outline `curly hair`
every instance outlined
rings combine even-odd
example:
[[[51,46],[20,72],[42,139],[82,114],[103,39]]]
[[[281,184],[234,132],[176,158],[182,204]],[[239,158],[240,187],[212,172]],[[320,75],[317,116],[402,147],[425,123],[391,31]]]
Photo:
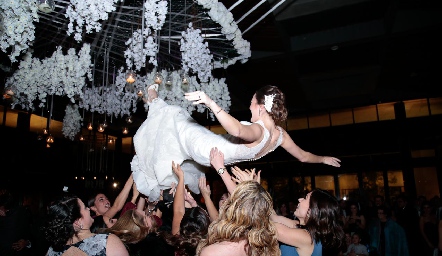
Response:
[[[78,203],[79,197],[72,195],[65,195],[58,199],[53,202],[48,211],[47,219],[43,227],[43,231],[45,238],[53,249],[55,251],[62,251],[68,240],[75,236],[78,236],[78,231],[75,230],[73,225],[76,220],[82,217],[81,215],[79,201]]]
[[[269,112],[269,114],[276,123],[280,123],[285,121],[287,119],[288,113],[288,112],[285,105],[285,96],[279,88],[275,86],[268,85],[261,88],[255,92],[255,96],[258,104],[265,104],[265,96],[274,95],[272,109],[271,107],[271,112]]]
[[[162,235],[169,244],[175,247],[176,255],[183,256],[192,256],[196,254],[196,249],[199,242],[207,236],[210,219],[206,211],[200,207],[194,207],[187,209],[180,224],[180,235],[171,235],[163,233]]]
[[[243,240],[247,240],[247,248],[243,248],[249,256],[257,256],[264,255],[269,256],[280,255],[279,247],[276,228],[269,218],[273,210],[273,203],[270,195],[261,185],[254,181],[247,181],[239,184],[227,200],[220,209],[219,218],[210,224],[209,229],[208,237],[200,242],[197,248],[197,254],[198,256],[203,248],[212,244],[223,241],[238,242]]]
[[[309,214],[306,222],[304,228],[308,230],[313,241],[317,242],[320,241],[326,247],[339,247],[344,239],[345,235],[341,225],[339,223],[339,207],[337,199],[326,191],[321,189],[314,189],[310,195]]]
[[[158,228],[157,222],[152,218],[152,226],[150,227],[145,226],[144,221],[144,215],[137,213],[135,209],[131,209],[126,211],[123,215],[119,217],[116,223],[110,228],[105,229],[102,233],[112,233],[116,235],[126,244],[133,244],[137,243],[142,240],[150,233],[156,232]]]

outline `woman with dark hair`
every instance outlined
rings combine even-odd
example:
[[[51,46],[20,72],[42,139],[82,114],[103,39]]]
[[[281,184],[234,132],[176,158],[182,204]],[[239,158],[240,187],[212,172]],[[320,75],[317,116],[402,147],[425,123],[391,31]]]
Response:
[[[274,224],[269,220],[269,216],[272,212],[273,204],[270,194],[256,181],[246,181],[238,184],[234,191],[220,209],[219,218],[210,224],[207,238],[200,241],[197,250],[197,255],[204,256],[208,255],[253,256],[259,256],[263,255],[270,256],[279,256],[280,252],[276,235],[276,229]]]
[[[46,240],[51,244],[46,256],[72,255],[87,256],[87,255],[100,256],[104,255],[113,256],[129,256],[128,252],[122,241],[116,236],[112,234],[95,234],[90,231],[90,227],[94,221],[90,215],[90,211],[78,197],[71,195],[67,195],[55,200],[49,208],[46,222],[43,230]]]
[[[184,174],[179,164],[172,163],[172,167],[174,172],[178,178],[178,183],[176,187],[176,191],[174,196],[173,209],[172,232],[169,234],[163,234],[167,242],[175,248],[175,256],[194,256],[196,253],[196,248],[199,241],[207,236],[208,228],[211,221],[209,215],[205,210],[198,206],[196,202],[190,194],[190,193],[185,190],[184,183]]]
[[[275,224],[277,231],[278,240],[287,245],[281,245],[281,255],[317,256],[322,255],[322,246],[330,248],[336,248],[340,246],[344,238],[344,233],[342,227],[338,222],[339,210],[337,199],[324,190],[319,189],[315,189],[304,198],[298,199],[299,203],[294,215],[298,220],[293,220],[273,214],[269,217]]]
[[[251,101],[250,109],[252,116],[250,122],[241,122],[230,115],[219,106],[202,91],[186,93],[185,98],[195,104],[203,104],[210,109],[228,134],[224,135],[218,135],[195,122],[186,110],[180,107],[169,105],[159,98],[157,92],[158,85],[154,84],[147,88],[147,101],[149,105],[149,115],[140,127],[134,137],[134,143],[136,154],[131,163],[134,180],[139,191],[154,201],[158,199],[161,189],[167,189],[172,182],[178,183],[170,167],[172,161],[180,165],[184,171],[186,183],[191,191],[199,194],[198,180],[203,174],[200,170],[200,165],[210,167],[209,157],[212,147],[216,147],[225,154],[224,158],[226,165],[244,161],[256,160],[275,150],[278,146],[282,146],[287,152],[302,162],[313,163],[322,163],[336,167],[340,166],[339,159],[328,156],[318,156],[303,150],[295,144],[286,131],[276,124],[287,120],[287,110],[285,106],[285,95],[275,86],[266,86],[256,91]]]
[[[105,194],[99,192],[94,194],[89,198],[87,203],[89,207],[94,213],[94,222],[91,228],[91,232],[96,232],[102,228],[110,228],[117,221],[114,218],[121,210],[129,204],[132,204],[134,209],[135,208],[134,204],[139,196],[139,192],[136,188],[133,178],[132,173],[127,180],[123,188],[118,195],[115,200],[113,204],[108,199]],[[131,201],[127,202],[126,201],[132,188],[133,193]]]

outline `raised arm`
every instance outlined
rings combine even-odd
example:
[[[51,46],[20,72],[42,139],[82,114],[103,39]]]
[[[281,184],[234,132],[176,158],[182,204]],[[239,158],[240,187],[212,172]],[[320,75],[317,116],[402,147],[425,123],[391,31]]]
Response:
[[[306,163],[321,163],[329,165],[336,167],[340,167],[340,159],[334,157],[328,156],[319,156],[303,150],[297,145],[294,142],[290,136],[286,131],[283,131],[283,140],[281,146],[282,147],[289,153],[300,161]]]
[[[210,162],[211,164],[215,169],[221,177],[223,181],[226,186],[229,193],[232,193],[235,188],[236,188],[236,184],[232,179],[232,178],[225,167],[224,162],[224,156],[222,152],[220,151],[215,147],[211,149],[210,156]],[[218,172],[221,170],[222,173]]]
[[[190,101],[193,101],[193,104],[205,104],[215,115],[219,122],[228,133],[234,136],[242,139],[248,142],[253,142],[257,141],[261,139],[263,135],[263,130],[261,126],[256,124],[248,125],[243,125],[236,119],[226,112],[211,99],[202,91],[197,91],[193,92],[185,93],[185,98]]]
[[[172,162],[172,167],[174,172],[177,176],[179,181],[176,187],[176,191],[174,196],[173,209],[172,231],[172,235],[176,235],[179,234],[181,221],[185,213],[185,192],[184,177],[184,173],[179,164],[175,165],[175,164],[176,163]]]
[[[211,194],[210,186],[207,184],[206,183],[206,178],[204,177],[200,177],[199,180],[199,187],[205,203],[211,222],[217,219],[218,219],[219,214],[210,196]]]
[[[131,190],[132,186],[134,182],[132,173],[127,180],[123,188],[120,192],[112,205],[103,215],[103,219],[107,227],[111,227],[113,224],[111,220],[123,207],[126,202],[126,201]]]

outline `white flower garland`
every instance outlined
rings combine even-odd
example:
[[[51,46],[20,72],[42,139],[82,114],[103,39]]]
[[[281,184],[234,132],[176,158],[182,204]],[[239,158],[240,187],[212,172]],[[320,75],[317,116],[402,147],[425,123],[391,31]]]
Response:
[[[192,28],[192,23],[189,23],[189,26],[187,30],[182,32],[182,36],[180,50],[182,53],[182,67],[186,74],[190,71],[192,71],[197,74],[198,78],[203,82],[207,82],[212,75],[211,73],[212,69],[212,63],[213,57],[208,48],[208,43],[204,41],[201,35],[201,30]]]
[[[92,30],[95,30],[95,32],[99,32],[101,29],[101,25],[100,20],[107,20],[109,13],[116,10],[114,4],[121,0],[71,0],[69,5],[66,11],[65,17],[69,18],[69,21],[67,34],[70,35],[74,32],[74,39],[79,42],[82,40],[83,25],[85,27],[86,33],[92,33]]]
[[[167,12],[168,2],[164,0],[147,0],[144,4],[144,12],[145,22],[146,28],[150,28],[156,31],[161,29],[165,22]]]
[[[71,102],[75,102],[75,96],[82,97],[83,92],[82,89],[86,84],[86,77],[91,78],[91,68],[90,45],[85,43],[82,48],[76,56],[74,48],[69,49],[65,56],[59,46],[52,56],[41,61],[37,58],[32,58],[30,53],[26,54],[23,60],[19,63],[19,68],[12,76],[7,79],[5,85],[11,88],[18,97],[15,97],[12,106],[20,105],[26,109],[34,109],[34,101],[38,99],[40,102],[39,106],[42,107],[46,101],[46,95],[67,95]]]
[[[238,60],[239,61],[244,64],[251,56],[250,43],[242,38],[242,34],[233,18],[232,13],[221,3],[216,0],[197,0],[197,3],[201,5],[205,8],[209,10],[208,14],[211,19],[221,25],[222,29],[221,32],[225,35],[228,40],[233,40],[233,45],[239,55],[239,56],[231,59],[219,61],[214,61],[214,68],[226,68],[231,65],[235,64]]]
[[[37,13],[38,8],[36,4],[35,0],[4,0],[0,5],[0,47],[3,52],[7,53],[8,48],[12,47],[11,53],[9,56],[11,62],[15,62],[20,53],[25,52],[32,44],[35,38],[35,27],[33,23],[34,21],[38,22],[39,20]]]
[[[65,137],[73,141],[74,140],[76,135],[80,132],[82,124],[83,119],[80,114],[79,112],[78,105],[75,105],[69,104],[66,106],[65,115],[63,121],[62,132]]]
[[[146,56],[150,56],[149,62],[156,66],[157,64],[155,57],[158,50],[158,46],[155,42],[154,38],[148,35],[151,33],[149,28],[144,30],[144,36],[141,35],[141,29],[134,31],[133,36],[124,44],[129,45],[128,49],[124,53],[126,60],[126,64],[129,70],[135,64],[135,69],[139,70],[143,67],[145,67]],[[142,44],[143,37],[147,39],[144,45],[144,50]]]

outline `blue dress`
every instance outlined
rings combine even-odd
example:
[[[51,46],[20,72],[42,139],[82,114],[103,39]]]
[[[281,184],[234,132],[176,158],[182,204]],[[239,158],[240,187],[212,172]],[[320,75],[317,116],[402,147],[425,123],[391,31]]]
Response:
[[[280,244],[281,256],[299,256],[299,255],[295,247],[282,243]],[[314,244],[314,248],[312,253],[311,256],[322,256],[322,244],[319,240],[319,242]]]

